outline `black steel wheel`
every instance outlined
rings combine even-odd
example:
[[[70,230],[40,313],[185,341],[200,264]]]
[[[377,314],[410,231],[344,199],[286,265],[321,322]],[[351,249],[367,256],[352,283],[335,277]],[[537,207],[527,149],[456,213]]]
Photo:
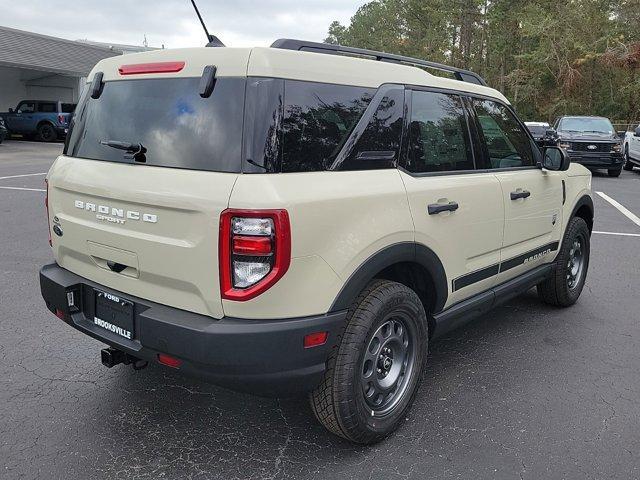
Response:
[[[428,330],[426,313],[419,297],[414,291],[402,284],[385,280],[374,280],[361,293],[348,312],[346,324],[329,357],[323,381],[310,395],[311,407],[317,419],[331,432],[356,443],[371,444],[381,440],[397,429],[405,418],[418,388],[425,365],[428,342]]]
[[[361,386],[365,401],[371,411],[371,416],[383,416],[392,411],[406,393],[415,363],[414,363],[416,336],[415,328],[404,312],[397,312],[376,329],[370,339],[361,362]]]
[[[51,124],[45,123],[39,126],[37,130],[39,140],[45,142],[54,142],[57,138],[57,134],[54,128]]]
[[[537,286],[539,296],[544,302],[552,305],[564,307],[569,306],[576,302],[584,286],[588,269],[590,250],[590,232],[585,220],[579,217],[575,217],[570,220],[565,233],[560,250],[555,262],[552,276]]]

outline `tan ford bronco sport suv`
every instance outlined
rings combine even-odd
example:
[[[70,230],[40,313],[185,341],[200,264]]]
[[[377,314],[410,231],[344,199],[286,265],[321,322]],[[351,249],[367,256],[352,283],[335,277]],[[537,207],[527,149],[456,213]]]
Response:
[[[48,221],[55,262],[40,269],[41,291],[49,309],[69,325],[110,346],[101,352],[105,365],[157,362],[230,388],[265,395],[308,394],[315,417],[330,431],[357,443],[375,443],[396,429],[405,417],[427,367],[428,342],[535,285],[543,301],[558,306],[573,305],[582,291],[588,267],[593,213],[590,173],[554,146],[541,152],[505,97],[472,72],[411,58],[330,45],[279,39],[271,48],[202,48],[154,51],[103,60],[94,67],[74,116],[63,154],[53,164],[47,176]],[[437,68],[455,78],[427,73]]]

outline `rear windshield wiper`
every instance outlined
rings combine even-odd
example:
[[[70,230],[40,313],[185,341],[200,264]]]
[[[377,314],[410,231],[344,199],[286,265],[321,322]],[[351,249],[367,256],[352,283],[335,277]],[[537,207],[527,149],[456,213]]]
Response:
[[[145,154],[148,150],[140,143],[132,143],[114,140],[101,140],[99,143],[102,145],[121,150],[125,151],[132,155],[125,155],[125,158],[130,159],[134,159],[135,161],[144,162],[146,161]]]

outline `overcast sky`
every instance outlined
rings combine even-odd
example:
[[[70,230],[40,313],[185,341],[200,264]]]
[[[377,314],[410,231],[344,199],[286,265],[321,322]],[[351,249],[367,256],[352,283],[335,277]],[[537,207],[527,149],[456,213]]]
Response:
[[[160,47],[163,43],[167,48],[203,46],[205,37],[189,0],[64,0],[60,2],[37,0],[0,0],[0,25],[71,39],[85,39],[102,42],[141,45],[145,34],[149,45]],[[335,19],[347,24],[350,18],[366,0],[229,0],[196,0],[208,28],[228,46],[267,46],[278,38],[294,38],[321,41],[326,37],[329,24]]]

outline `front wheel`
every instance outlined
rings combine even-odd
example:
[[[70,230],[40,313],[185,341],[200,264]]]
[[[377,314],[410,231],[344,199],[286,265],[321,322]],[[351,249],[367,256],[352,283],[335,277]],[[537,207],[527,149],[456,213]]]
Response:
[[[621,174],[622,167],[617,169],[609,169],[608,172],[608,176],[611,177],[619,177]]]
[[[579,217],[573,217],[568,224],[562,243],[560,251],[556,259],[552,276],[537,286],[539,297],[546,303],[557,306],[566,307],[575,303],[580,295],[585,283],[589,263],[590,251],[590,232],[585,220]]]
[[[310,395],[310,401],[313,412],[320,423],[333,433],[356,443],[370,444],[381,440],[397,429],[404,419],[411,405],[421,379],[427,355],[428,336],[427,319],[421,300],[413,290],[399,283],[383,280],[375,280],[365,288],[348,312],[346,327],[329,357],[327,369],[322,382]]]

